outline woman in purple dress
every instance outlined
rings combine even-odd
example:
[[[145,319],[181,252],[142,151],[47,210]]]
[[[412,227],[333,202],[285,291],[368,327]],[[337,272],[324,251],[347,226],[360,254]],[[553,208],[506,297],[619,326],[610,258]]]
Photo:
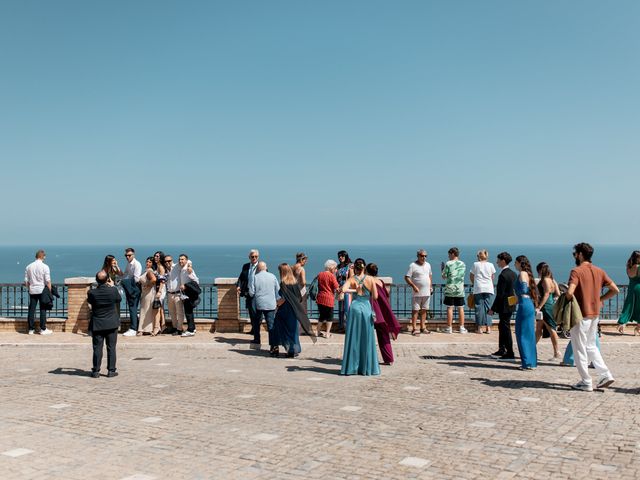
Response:
[[[376,283],[378,294],[377,300],[371,299],[372,308],[375,315],[374,327],[376,331],[379,348],[385,365],[393,365],[394,359],[391,343],[391,339],[395,340],[401,328],[390,305],[387,287],[382,280],[377,277],[378,273],[378,268],[376,264],[371,263],[366,266],[366,273],[373,278]]]

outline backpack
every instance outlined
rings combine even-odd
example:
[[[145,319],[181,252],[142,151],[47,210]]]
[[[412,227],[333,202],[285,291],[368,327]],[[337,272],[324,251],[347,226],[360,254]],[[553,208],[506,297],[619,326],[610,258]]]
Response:
[[[318,293],[318,277],[316,276],[311,283],[308,288],[308,295],[311,300],[316,301]]]

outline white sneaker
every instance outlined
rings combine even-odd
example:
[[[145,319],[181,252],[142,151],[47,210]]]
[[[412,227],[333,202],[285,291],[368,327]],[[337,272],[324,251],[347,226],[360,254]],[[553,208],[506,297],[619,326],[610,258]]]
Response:
[[[29,330],[28,333],[28,335],[34,335],[35,333],[35,331],[33,330]]]
[[[594,390],[593,389],[592,385],[584,383],[585,382],[581,381],[571,386],[571,388],[575,390],[579,390],[588,392],[592,392]]]
[[[130,329],[123,333],[123,336],[131,337],[132,336],[136,336],[136,331],[132,329]]]
[[[443,330],[443,334],[444,333],[450,334],[453,333],[452,327],[447,327]]]
[[[195,331],[191,332],[187,330],[182,333],[181,337],[190,337],[195,336],[196,332]]]
[[[39,332],[40,335],[51,335],[53,333],[52,330],[48,329],[44,329]]]
[[[596,385],[596,388],[601,389],[609,387],[614,381],[614,378],[610,376],[604,376],[599,379]]]
[[[464,334],[468,333],[468,330],[466,328],[461,326],[459,329],[459,333]]]

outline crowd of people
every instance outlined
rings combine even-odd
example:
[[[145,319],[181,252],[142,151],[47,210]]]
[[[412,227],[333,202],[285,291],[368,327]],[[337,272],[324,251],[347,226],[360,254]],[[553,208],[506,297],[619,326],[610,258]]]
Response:
[[[515,336],[522,371],[537,368],[537,343],[544,335],[551,338],[554,360],[560,360],[557,328],[570,331],[571,341],[562,359],[563,364],[577,366],[581,379],[573,388],[589,391],[594,388],[587,367],[591,362],[599,376],[596,386],[603,389],[614,380],[599,351],[598,322],[602,303],[619,292],[618,287],[603,270],[592,264],[593,247],[586,243],[578,243],[573,250],[576,267],[572,270],[567,284],[558,284],[547,262],[537,264],[535,277],[529,259],[522,254],[514,259],[508,252],[497,253],[495,266],[489,260],[489,253],[484,249],[477,252],[477,258],[468,273],[473,292],[465,299],[466,265],[460,260],[458,247],[449,248],[447,261],[440,264],[441,275],[445,282],[443,302],[447,310],[447,333],[453,333],[454,309],[458,315],[458,333],[466,334],[464,302],[474,311],[477,334],[490,333],[495,313],[498,317],[498,350],[492,355],[504,360],[515,360],[510,320],[515,311]],[[301,350],[299,335],[301,330],[315,342],[318,337],[331,338],[336,302],[338,306],[338,330],[345,333],[341,374],[376,375],[380,373],[376,341],[384,364],[392,366],[394,359],[391,342],[400,333],[400,325],[390,305],[389,288],[378,276],[378,266],[361,258],[352,261],[345,250],[338,251],[338,261],[327,259],[323,270],[309,284],[305,268],[308,258],[304,253],[297,253],[295,263],[278,265],[279,279],[269,271],[265,262],[260,260],[258,250],[251,250],[236,283],[239,296],[244,297],[251,322],[252,349],[260,349],[262,320],[266,322],[270,356],[279,357],[281,346],[286,357],[295,357]],[[124,336],[156,335],[160,333],[191,337],[196,334],[193,310],[200,300],[199,280],[187,255],[180,254],[176,265],[171,256],[159,251],[146,259],[144,270],[131,247],[125,250],[126,266],[123,271],[113,255],[106,255],[102,268],[96,275],[97,288],[88,295],[93,309],[90,330],[94,338],[94,375],[99,373],[103,342],[107,342],[108,370],[115,375],[115,345],[120,322],[120,302],[123,294],[129,307],[130,325]],[[433,274],[426,250],[420,249],[403,279],[412,290],[411,335],[430,334],[427,325],[433,288]],[[25,272],[25,282],[30,294],[28,321],[30,334],[34,334],[35,312],[40,301],[40,334],[47,334],[43,295],[54,293],[44,251],[40,250]],[[634,333],[640,333],[640,251],[633,251],[627,262],[629,289],[618,323],[621,333],[629,322],[636,322]],[[318,307],[317,329],[313,330],[306,308],[309,295]],[[110,322],[100,322],[101,316],[111,318]],[[169,312],[169,319],[165,318],[165,302]]]

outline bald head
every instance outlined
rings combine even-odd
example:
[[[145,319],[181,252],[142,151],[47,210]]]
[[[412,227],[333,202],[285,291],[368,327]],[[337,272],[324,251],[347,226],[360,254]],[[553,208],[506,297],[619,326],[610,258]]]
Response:
[[[266,262],[262,261],[261,261],[257,263],[256,271],[258,272],[262,271],[267,270],[267,266]]]
[[[108,277],[107,273],[103,270],[102,270],[98,272],[95,277],[98,284],[101,285],[106,283],[108,279]]]

